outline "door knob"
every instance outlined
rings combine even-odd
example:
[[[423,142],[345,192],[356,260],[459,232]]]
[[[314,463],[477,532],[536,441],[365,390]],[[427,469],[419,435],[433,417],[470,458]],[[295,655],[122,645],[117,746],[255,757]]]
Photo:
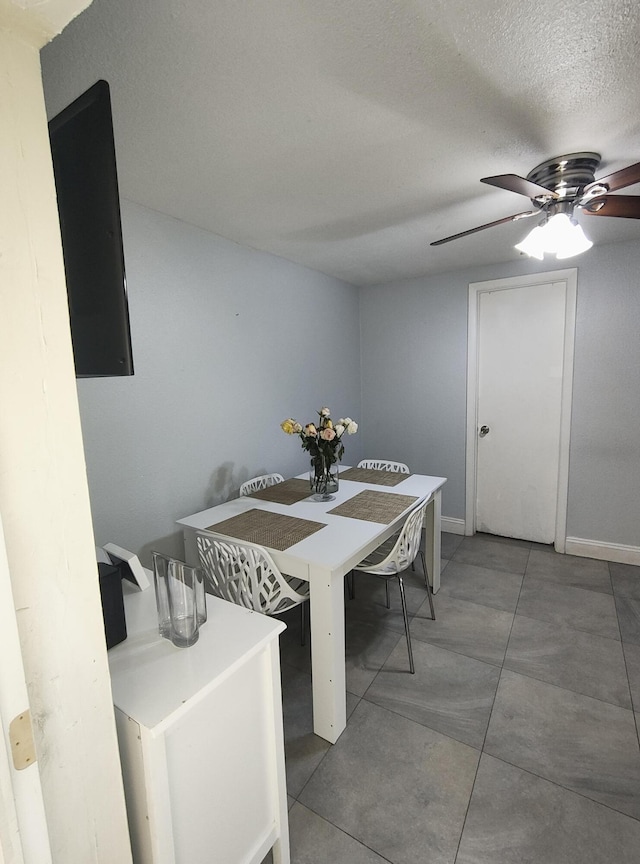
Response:
[[[490,427],[486,425],[482,425],[480,429],[480,437],[484,437],[485,436],[489,433],[490,429]]]

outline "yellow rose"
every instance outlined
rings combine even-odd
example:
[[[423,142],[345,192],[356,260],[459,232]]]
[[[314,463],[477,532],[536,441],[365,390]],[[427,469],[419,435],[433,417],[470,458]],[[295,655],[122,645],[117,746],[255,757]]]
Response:
[[[291,418],[289,418],[281,423],[281,427],[284,432],[289,435],[294,434],[296,425],[296,421]]]
[[[324,425],[325,425],[325,428],[329,429],[333,429],[333,424],[331,420],[332,419],[327,419]]]
[[[304,431],[307,436],[314,436],[317,434],[317,430],[315,425],[312,423],[310,423],[305,426]]]

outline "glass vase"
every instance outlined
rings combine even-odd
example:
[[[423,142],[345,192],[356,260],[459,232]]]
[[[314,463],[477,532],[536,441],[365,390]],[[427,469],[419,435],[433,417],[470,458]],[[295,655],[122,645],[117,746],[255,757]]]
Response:
[[[195,643],[199,637],[199,628],[207,621],[207,614],[204,572],[199,568],[152,550],[159,633],[178,647],[187,647]]]
[[[310,487],[314,500],[321,501],[330,501],[335,499],[335,494],[338,490],[339,486],[339,480],[338,475],[339,467],[337,461],[332,461],[321,453],[311,458],[310,467]]]

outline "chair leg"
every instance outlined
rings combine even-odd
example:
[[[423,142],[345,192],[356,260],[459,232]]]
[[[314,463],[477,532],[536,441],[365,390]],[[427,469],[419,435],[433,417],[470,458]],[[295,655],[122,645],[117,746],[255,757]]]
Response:
[[[352,569],[347,575],[347,590],[348,588],[349,599],[353,600],[355,596],[355,573]]]
[[[385,579],[386,597],[386,605],[387,609],[390,609],[390,605],[389,584],[389,579]]]
[[[305,608],[307,604],[304,602],[300,603],[301,615],[301,646],[305,646],[306,642],[306,621]]]
[[[428,575],[424,553],[420,549],[425,577],[425,582],[431,611],[431,615],[432,621],[436,619],[433,601],[433,594]]]
[[[398,576],[403,614],[406,640],[409,658],[410,671],[411,675],[415,673],[414,663],[411,642],[409,624],[407,612],[405,594],[403,581],[401,576]]]

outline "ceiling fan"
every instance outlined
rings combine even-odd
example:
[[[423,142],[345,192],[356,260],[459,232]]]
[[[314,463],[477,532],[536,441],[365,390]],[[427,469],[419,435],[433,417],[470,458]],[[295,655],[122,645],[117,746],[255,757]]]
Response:
[[[640,162],[596,180],[595,173],[601,158],[598,153],[582,152],[554,158],[541,163],[524,178],[512,173],[481,178],[481,182],[514,192],[528,197],[536,209],[525,211],[434,241],[429,245],[438,246],[485,229],[542,214],[543,220],[516,248],[541,260],[545,251],[556,252],[558,258],[567,258],[592,246],[573,216],[576,208],[589,215],[607,216],[640,219],[640,196],[608,194],[640,182]]]

